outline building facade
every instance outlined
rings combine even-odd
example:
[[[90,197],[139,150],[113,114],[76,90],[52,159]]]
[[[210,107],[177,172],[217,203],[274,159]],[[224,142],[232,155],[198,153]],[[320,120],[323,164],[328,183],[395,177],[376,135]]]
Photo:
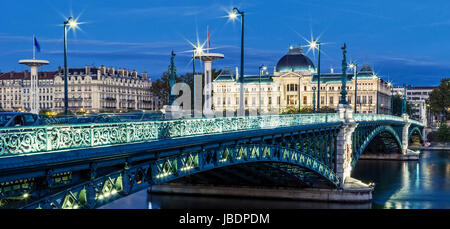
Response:
[[[245,105],[246,110],[261,110],[262,113],[269,112],[282,113],[288,110],[296,109],[311,108],[319,101],[321,108],[327,107],[334,110],[340,101],[341,81],[342,73],[321,73],[320,78],[320,100],[317,99],[317,85],[318,77],[313,63],[303,52],[301,47],[291,47],[287,54],[279,60],[272,75],[267,72],[262,72],[258,75],[249,75],[244,77]],[[364,64],[359,70],[357,74],[357,96],[355,104],[355,78],[353,73],[347,73],[346,81],[347,85],[347,100],[353,109],[356,103],[357,113],[367,113],[390,114],[391,110],[391,90],[389,84],[375,74],[370,65]],[[240,85],[238,73],[234,74],[230,68],[224,68],[220,75],[213,82],[213,106],[216,111],[236,111],[239,107],[239,91]]]
[[[405,87],[406,87],[406,97],[407,101],[411,103],[411,117],[416,120],[422,122],[426,126],[432,125],[436,123],[439,119],[439,117],[430,114],[429,110],[429,106],[427,104],[427,100],[430,94],[436,87],[430,87],[432,86],[424,87],[425,86],[419,87],[413,87],[410,85],[404,87],[393,87],[394,94],[399,95],[403,98],[404,92]]]
[[[108,68],[101,66],[98,68],[89,66],[85,66],[85,68],[69,69],[68,74],[68,96],[69,110],[72,112],[114,112],[138,110],[156,110],[160,105],[158,99],[153,97],[151,93],[151,80],[145,71],[140,75],[134,70]],[[0,73],[0,108],[4,111],[30,111],[30,74],[27,70],[23,72],[18,72]],[[58,66],[57,72],[38,72],[38,93],[37,97],[40,110],[49,110],[59,113],[64,111],[64,70]]]

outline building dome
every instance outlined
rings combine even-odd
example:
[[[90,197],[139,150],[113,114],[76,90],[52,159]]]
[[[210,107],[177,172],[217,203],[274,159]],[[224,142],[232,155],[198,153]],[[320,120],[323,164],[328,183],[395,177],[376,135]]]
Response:
[[[310,71],[314,70],[314,65],[310,59],[306,56],[304,54],[301,47],[291,47],[288,53],[281,58],[278,62],[276,67],[276,71],[279,72],[287,72],[294,71],[292,72],[306,71]]]
[[[373,69],[372,68],[368,63],[364,63],[360,70],[359,69],[359,73],[369,73],[367,74],[373,73]]]

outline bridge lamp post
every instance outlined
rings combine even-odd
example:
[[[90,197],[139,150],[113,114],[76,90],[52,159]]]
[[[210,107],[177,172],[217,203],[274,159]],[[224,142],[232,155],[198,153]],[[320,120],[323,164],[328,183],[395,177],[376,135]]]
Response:
[[[259,114],[261,114],[261,104],[262,100],[261,95],[261,76],[264,72],[265,70],[266,72],[267,68],[265,65],[261,65],[259,68]]]
[[[404,85],[403,101],[402,106],[402,114],[407,114],[407,109],[406,105],[407,107],[406,96],[406,85]]]
[[[354,104],[354,113],[357,113],[357,86],[358,88],[357,79],[357,64],[354,62],[352,62],[349,66],[349,68],[354,70],[355,83],[355,87]]]
[[[346,100],[347,91],[346,90],[347,72],[346,74],[347,66],[346,53],[347,53],[346,49],[346,45],[344,42],[344,46],[341,48],[343,51],[342,67],[341,86],[341,92],[340,90],[341,97],[339,103],[340,104],[347,105],[348,103]]]
[[[393,84],[391,82],[387,82],[389,83],[387,84],[391,91],[391,105],[390,109],[391,107],[390,112],[392,116],[393,114],[393,100],[394,102],[393,97]]]
[[[244,12],[239,10],[238,8],[234,7],[232,11],[228,14],[229,19],[234,20],[240,15],[241,19],[241,51],[240,72],[240,79],[239,77],[240,85],[240,90],[239,109],[240,109],[239,114],[240,116],[244,116],[245,112],[244,99]]]
[[[74,29],[78,28],[79,23],[72,17],[69,17],[64,23],[64,114],[68,116],[68,80],[67,55],[67,26],[69,26],[69,29]]]
[[[308,46],[312,49],[317,49],[318,51],[318,68],[317,72],[318,74],[317,81],[318,79],[317,86],[317,111],[320,112],[320,62],[321,46],[321,42],[317,41],[319,40],[314,40],[310,42],[309,42]]]
[[[315,104],[316,98],[315,97],[316,93],[315,92],[316,88],[315,87],[311,88],[313,89],[313,102],[312,100],[313,106],[313,113],[316,113],[316,108]]]

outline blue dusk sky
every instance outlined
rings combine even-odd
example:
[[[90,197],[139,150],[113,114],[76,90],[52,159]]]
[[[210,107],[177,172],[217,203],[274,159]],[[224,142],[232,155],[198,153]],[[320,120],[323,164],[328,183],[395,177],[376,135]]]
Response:
[[[27,67],[18,64],[18,60],[32,57],[32,38],[35,33],[41,47],[41,52],[36,54],[38,58],[49,60],[51,65],[42,67],[41,71],[53,71],[63,64],[63,21],[69,16],[79,17],[81,30],[68,32],[69,67],[78,68],[87,65],[122,67],[140,72],[147,71],[154,81],[168,68],[171,49],[177,53],[175,65],[180,73],[192,72],[190,53],[185,51],[193,49],[188,41],[196,43],[197,36],[201,43],[206,40],[208,26],[210,31],[212,52],[224,53],[225,58],[213,63],[214,68],[220,69],[227,65],[233,68],[240,65],[240,20],[230,21],[224,16],[235,6],[245,12],[245,74],[257,74],[259,65],[266,64],[271,73],[278,60],[288,51],[289,45],[306,45],[304,38],[319,37],[322,44],[321,72],[329,72],[331,67],[341,73],[342,53],[340,47],[347,43],[348,59],[361,63],[370,63],[377,74],[397,85],[410,84],[417,86],[427,86],[438,85],[441,78],[450,76],[450,1],[382,0],[373,1],[327,0],[278,1],[258,0],[235,1],[215,0],[75,0],[23,0],[11,1],[1,0],[0,5],[0,72],[23,71]],[[317,67],[317,53],[307,53]]]

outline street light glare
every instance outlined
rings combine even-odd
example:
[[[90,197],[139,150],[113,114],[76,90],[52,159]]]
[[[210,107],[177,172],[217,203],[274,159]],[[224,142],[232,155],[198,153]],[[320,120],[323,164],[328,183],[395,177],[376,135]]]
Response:
[[[75,20],[74,19],[70,19],[69,22],[69,26],[71,29],[75,29],[78,28],[79,23]]]
[[[352,68],[356,67],[354,63],[350,63],[349,66],[350,69],[354,69]]]
[[[231,20],[235,20],[236,19],[238,15],[237,16],[236,12],[232,11],[230,12],[229,12],[228,16]]]
[[[309,43],[309,45],[312,49],[316,49],[317,45],[317,40],[313,40],[313,41]]]

